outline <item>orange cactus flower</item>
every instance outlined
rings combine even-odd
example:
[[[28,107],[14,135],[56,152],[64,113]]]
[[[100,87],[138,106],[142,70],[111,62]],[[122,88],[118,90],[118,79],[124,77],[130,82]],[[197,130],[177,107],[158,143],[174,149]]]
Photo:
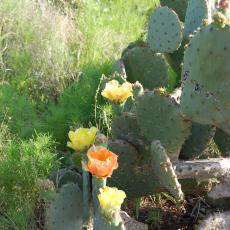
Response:
[[[118,156],[112,152],[103,147],[96,147],[94,146],[88,150],[87,154],[88,158],[88,162],[86,166],[85,164],[85,170],[90,172],[93,176],[100,178],[104,178],[111,177],[113,170],[118,168],[118,164],[117,160]]]

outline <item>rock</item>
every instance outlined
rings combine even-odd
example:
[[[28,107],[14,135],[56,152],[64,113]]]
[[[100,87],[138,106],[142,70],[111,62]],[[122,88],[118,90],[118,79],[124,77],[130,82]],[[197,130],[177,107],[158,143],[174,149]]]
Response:
[[[130,217],[126,212],[122,211],[120,212],[121,216],[121,217],[124,223],[126,230],[148,230],[148,225],[145,224],[137,221],[133,218]]]
[[[229,230],[230,228],[230,211],[226,212],[220,213],[216,213],[212,215],[205,219],[198,225],[197,230]]]

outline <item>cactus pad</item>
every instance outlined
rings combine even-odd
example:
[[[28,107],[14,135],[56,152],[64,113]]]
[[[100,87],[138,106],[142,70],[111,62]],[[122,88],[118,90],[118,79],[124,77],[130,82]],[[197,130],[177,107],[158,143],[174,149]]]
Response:
[[[121,75],[124,76],[126,76],[126,73],[123,61],[120,59],[118,60],[113,64],[112,69],[112,73],[116,73],[116,72]]]
[[[109,141],[108,148],[119,156],[118,159],[119,168],[113,172],[113,176],[107,182],[112,186],[116,186],[125,191],[129,198],[135,198],[147,195],[153,194],[154,192],[158,192],[160,188],[161,188],[157,177],[155,176],[149,159],[144,160],[142,155],[136,150],[136,148],[127,142],[122,140]]]
[[[181,72],[183,59],[184,55],[184,47],[187,42],[184,40],[178,50],[170,54],[169,54],[166,56],[169,63],[178,76],[178,83],[180,80]],[[176,85],[179,86],[179,85],[180,84]]]
[[[127,47],[123,50],[121,56],[123,57],[127,52],[136,47],[147,47],[147,46],[146,42],[145,42],[141,40],[136,40],[136,41],[129,43]]]
[[[77,184],[67,184],[61,188],[54,201],[51,203],[46,212],[46,225],[47,223],[46,229],[49,230],[72,230],[81,229],[82,227],[82,214],[83,210],[82,193],[80,189]]]
[[[176,13],[172,10],[167,7],[159,7],[154,11],[150,17],[149,21],[148,34],[148,43],[150,47],[154,52],[171,53],[178,49],[180,47],[182,40],[183,36],[182,31],[183,30],[182,25]]]
[[[151,157],[152,164],[153,170],[154,168],[155,173],[158,177],[160,182],[164,188],[168,189],[168,190],[171,194],[175,196],[178,201],[182,201],[184,197],[183,193],[181,190],[181,186],[179,183],[176,175],[171,162],[164,148],[161,144],[160,141],[153,141],[151,145],[151,153],[152,159]]]
[[[194,30],[195,30],[202,25],[203,18],[204,19],[211,19],[211,12],[210,12],[207,0],[191,0],[188,2],[188,6],[185,19],[185,24],[184,35],[187,39],[191,33],[192,34]]]
[[[167,6],[175,11],[178,15],[181,21],[184,21],[185,20],[185,16],[188,3],[188,0],[161,0],[160,2],[162,7],[163,6]]]
[[[148,152],[150,148],[150,145],[145,138],[141,133],[141,131],[137,123],[137,120],[135,114],[131,113],[124,113],[120,116],[116,116],[118,117],[113,118],[112,125],[112,137],[115,139],[121,139],[126,141],[130,143],[137,148],[138,151],[142,153]]]
[[[157,54],[147,47],[136,47],[132,49],[131,49],[125,53],[123,57],[123,61],[124,63],[128,81],[133,83],[137,81],[138,81],[142,84],[144,88],[153,89],[156,87],[162,87],[167,85],[169,69],[171,68],[163,54],[157,53]]]
[[[223,156],[228,157],[230,156],[230,135],[225,133],[225,132],[219,129],[217,129],[214,137],[214,140],[219,149],[223,155]]]
[[[147,92],[142,96],[138,98],[137,105],[137,120],[140,128],[143,133],[150,143],[154,140],[160,140],[162,144],[166,150],[169,156],[172,161],[177,160],[183,143],[188,137],[190,133],[190,129],[191,123],[184,118],[180,113],[180,108],[173,98],[169,96],[162,96],[156,93],[152,92]]]
[[[82,190],[82,176],[77,172],[67,168],[64,168],[57,171],[54,171],[50,176],[50,178],[53,182],[56,188],[59,188],[66,184],[71,183],[77,183],[80,187]]]
[[[200,155],[205,149],[213,137],[215,133],[215,127],[208,125],[203,125],[196,123],[192,123],[191,133],[190,137],[186,140],[182,147],[181,153],[180,154],[180,158],[185,160],[194,158]]]
[[[229,92],[230,84],[230,78],[229,80],[230,70],[229,65],[226,64],[226,60],[230,60],[230,47],[229,43],[230,37],[230,26],[226,25],[224,29],[214,24],[210,24],[202,29],[190,42],[185,52],[184,59],[184,64],[182,70],[182,85],[181,108],[184,114],[193,121],[198,123],[214,125],[218,127],[223,126],[230,133],[230,127],[228,123],[230,119],[230,90]]]

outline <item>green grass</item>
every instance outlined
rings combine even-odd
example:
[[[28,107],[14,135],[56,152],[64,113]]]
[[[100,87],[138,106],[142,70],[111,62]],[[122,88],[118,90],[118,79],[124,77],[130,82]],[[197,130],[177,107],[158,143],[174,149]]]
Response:
[[[0,3],[0,16],[2,20],[0,26],[0,42],[1,65],[0,73],[1,79],[10,82],[15,89],[21,93],[27,94],[34,103],[41,108],[57,98],[65,87],[77,76],[77,64],[74,52],[74,48],[78,48],[78,43],[80,35],[70,15],[65,15],[61,13],[54,8],[48,5],[43,5],[39,8],[33,1],[27,0],[2,0]]]
[[[145,29],[145,27],[147,20],[146,16],[149,10],[155,6],[157,1],[155,0],[126,0],[128,1],[118,0],[114,1],[106,0],[96,1],[92,0],[88,0],[80,9],[77,15],[76,19],[83,34],[82,53],[80,60],[81,66],[90,63],[98,63],[108,60],[113,60],[120,57],[122,51],[130,42],[139,38]]]

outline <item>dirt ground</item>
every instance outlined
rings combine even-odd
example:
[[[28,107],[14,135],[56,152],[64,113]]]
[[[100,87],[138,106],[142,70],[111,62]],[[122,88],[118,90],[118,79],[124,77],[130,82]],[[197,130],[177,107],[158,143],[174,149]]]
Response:
[[[188,196],[183,204],[179,205],[175,204],[173,200],[171,201],[162,197],[160,201],[154,201],[152,197],[148,197],[143,201],[139,210],[139,214],[138,221],[148,224],[150,230],[194,230],[199,221],[203,219],[208,215],[218,210],[208,204],[203,197],[196,197]],[[135,207],[133,206],[133,202],[128,202],[126,206],[126,212],[131,216],[135,217]]]

